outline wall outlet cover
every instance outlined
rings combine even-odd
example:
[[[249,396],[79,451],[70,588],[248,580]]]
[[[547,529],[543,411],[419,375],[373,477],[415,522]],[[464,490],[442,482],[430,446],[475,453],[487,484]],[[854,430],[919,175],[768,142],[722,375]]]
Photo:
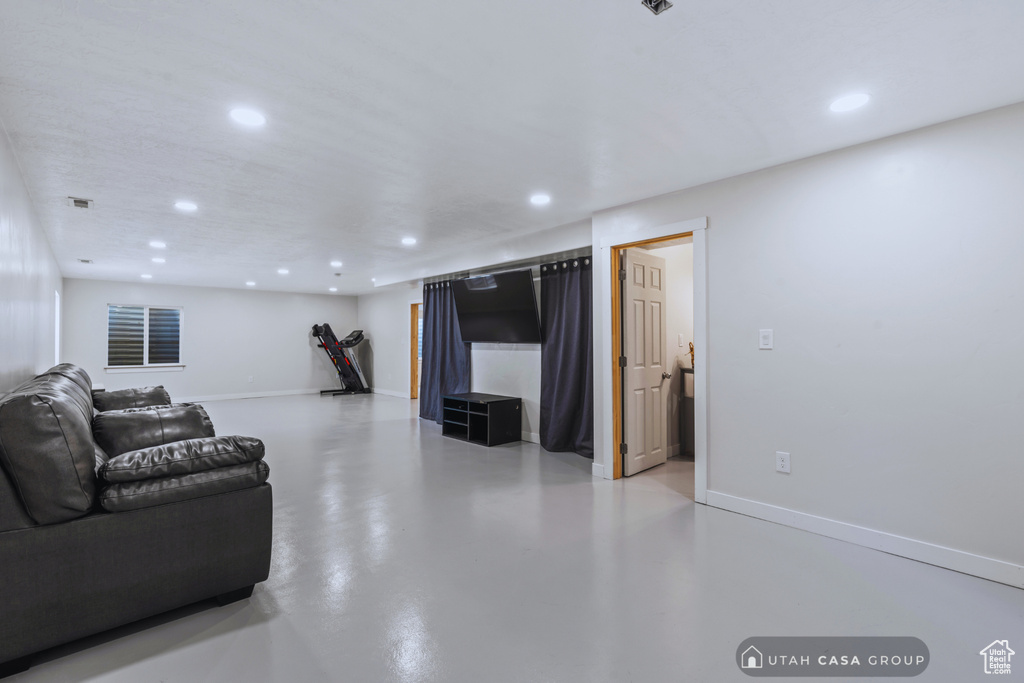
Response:
[[[789,474],[791,471],[791,466],[790,453],[786,452],[776,451],[776,470],[777,472]]]

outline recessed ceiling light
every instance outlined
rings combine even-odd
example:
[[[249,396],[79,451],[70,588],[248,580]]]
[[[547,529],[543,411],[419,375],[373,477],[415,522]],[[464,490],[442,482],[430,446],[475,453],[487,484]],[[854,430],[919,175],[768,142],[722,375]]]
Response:
[[[285,275],[289,274],[289,270],[285,268],[281,268],[277,270],[277,273],[281,275]]]
[[[161,241],[151,241],[149,244],[150,247],[158,249],[162,249],[166,248],[166,244]]]
[[[330,262],[330,265],[335,268],[339,268],[343,265],[341,261],[337,260],[335,260]]]
[[[143,274],[142,273],[141,278],[146,279],[151,279],[153,275],[149,274]]]
[[[371,282],[375,282],[376,280],[375,278],[371,278]]]
[[[197,210],[197,205],[193,202],[185,200],[182,200],[175,203],[174,207],[180,211],[190,213]]]
[[[332,287],[328,289],[330,290],[328,291],[333,292],[337,292],[337,288],[336,287]]]
[[[264,125],[266,121],[266,117],[261,113],[255,110],[248,108],[241,107],[230,110],[230,115],[233,120],[240,124],[251,127],[258,127]]]
[[[165,259],[160,257],[153,257],[152,262],[156,263],[161,264],[165,263]]]
[[[831,111],[840,113],[857,109],[865,105],[870,100],[870,96],[865,93],[854,93],[839,98],[833,101],[829,107]]]
[[[544,206],[548,205],[551,201],[551,197],[549,195],[541,193],[531,195],[530,200],[531,204],[538,206]]]
[[[403,245],[410,246],[415,245],[417,242],[416,238],[412,237],[404,237],[401,241]]]
[[[253,281],[248,281],[245,283],[246,285],[251,287],[256,285],[257,284]]]

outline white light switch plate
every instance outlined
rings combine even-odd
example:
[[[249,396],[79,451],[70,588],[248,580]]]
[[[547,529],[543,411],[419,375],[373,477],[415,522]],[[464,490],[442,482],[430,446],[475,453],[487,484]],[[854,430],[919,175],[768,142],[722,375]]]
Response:
[[[684,335],[679,333],[678,338],[678,345],[679,347],[683,347],[686,345],[684,339]]]
[[[765,350],[769,350],[773,349],[773,329],[761,329],[759,332],[759,349]]]

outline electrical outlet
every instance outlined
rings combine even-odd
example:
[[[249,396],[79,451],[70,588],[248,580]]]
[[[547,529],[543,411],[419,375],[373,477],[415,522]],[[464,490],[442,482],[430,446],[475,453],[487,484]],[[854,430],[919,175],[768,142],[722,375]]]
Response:
[[[790,453],[778,451],[775,453],[776,459],[776,470],[777,472],[789,474],[791,471],[791,466]]]
[[[253,383],[254,381],[254,376],[250,375],[249,377],[248,375],[248,381],[249,383]]]

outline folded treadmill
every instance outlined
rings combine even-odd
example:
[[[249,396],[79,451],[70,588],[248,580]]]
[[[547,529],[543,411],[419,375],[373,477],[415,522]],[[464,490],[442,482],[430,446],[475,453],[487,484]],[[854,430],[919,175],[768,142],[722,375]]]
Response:
[[[333,395],[371,392],[354,352],[354,348],[365,339],[362,330],[355,330],[339,342],[328,323],[320,325],[313,325],[312,334],[320,340],[319,346],[325,350],[335,367],[342,385],[340,389],[329,389],[320,391],[321,395],[329,394]]]

